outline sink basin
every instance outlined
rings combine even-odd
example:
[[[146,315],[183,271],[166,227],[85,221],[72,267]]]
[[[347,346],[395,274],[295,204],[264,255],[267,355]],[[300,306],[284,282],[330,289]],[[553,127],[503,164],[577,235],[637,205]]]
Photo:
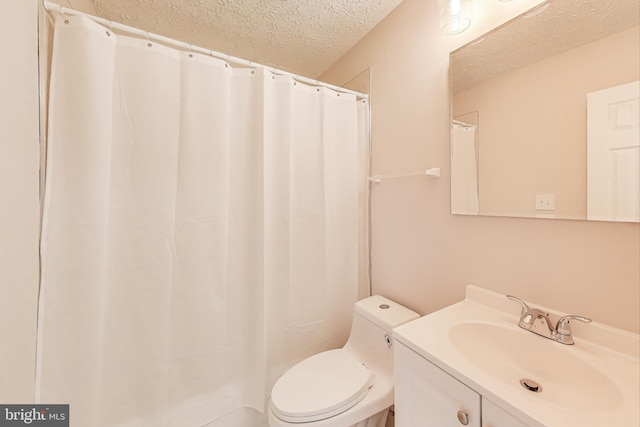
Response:
[[[406,346],[457,379],[500,408],[531,427],[563,427],[640,426],[640,335],[607,326],[595,321],[587,325],[572,324],[575,345],[567,345],[542,337],[518,327],[520,309],[503,295],[473,286],[468,286],[465,300],[394,329],[394,339]],[[537,308],[549,313],[553,320],[567,314],[533,304]]]
[[[466,359],[475,366],[519,391],[524,390],[530,393],[535,393],[521,385],[520,379],[534,380],[542,388],[537,397],[551,405],[570,407],[581,410],[597,410],[608,411],[620,406],[623,401],[622,393],[618,386],[600,369],[581,358],[575,347],[563,345],[521,329],[516,326],[511,326],[480,322],[464,322],[453,325],[449,332],[449,337],[455,349]]]

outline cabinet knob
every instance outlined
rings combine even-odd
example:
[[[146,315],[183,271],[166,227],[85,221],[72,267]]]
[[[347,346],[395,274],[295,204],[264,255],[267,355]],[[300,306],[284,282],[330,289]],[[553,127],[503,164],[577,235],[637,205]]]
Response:
[[[457,418],[459,422],[463,425],[468,425],[469,423],[468,414],[462,411],[458,411],[457,414]]]

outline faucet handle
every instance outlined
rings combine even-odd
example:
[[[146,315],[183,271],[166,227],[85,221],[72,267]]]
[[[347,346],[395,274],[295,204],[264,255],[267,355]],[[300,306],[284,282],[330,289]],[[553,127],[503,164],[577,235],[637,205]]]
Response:
[[[514,296],[510,295],[506,295],[506,298],[517,302],[521,304],[522,309],[521,312],[521,316],[522,316],[528,312],[530,311],[530,309],[528,305],[522,300]]]
[[[575,315],[567,315],[562,317],[557,321],[556,328],[557,333],[563,335],[571,335],[570,320],[577,320],[586,323],[592,322],[592,319],[581,316]]]

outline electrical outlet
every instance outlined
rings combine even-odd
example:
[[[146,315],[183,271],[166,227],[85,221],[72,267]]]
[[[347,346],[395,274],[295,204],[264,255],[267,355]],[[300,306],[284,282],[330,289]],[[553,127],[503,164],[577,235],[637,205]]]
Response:
[[[536,210],[543,211],[555,211],[555,194],[536,194]]]

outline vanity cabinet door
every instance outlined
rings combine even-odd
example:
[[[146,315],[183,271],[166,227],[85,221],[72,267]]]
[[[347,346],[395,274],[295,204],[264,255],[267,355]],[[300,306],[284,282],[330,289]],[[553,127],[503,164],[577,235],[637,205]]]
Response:
[[[479,394],[405,346],[399,342],[395,340],[394,351],[395,389],[395,427],[458,427],[462,426],[481,427],[481,399]]]
[[[482,400],[482,427],[528,427],[528,425],[513,416],[492,402],[484,398]]]

